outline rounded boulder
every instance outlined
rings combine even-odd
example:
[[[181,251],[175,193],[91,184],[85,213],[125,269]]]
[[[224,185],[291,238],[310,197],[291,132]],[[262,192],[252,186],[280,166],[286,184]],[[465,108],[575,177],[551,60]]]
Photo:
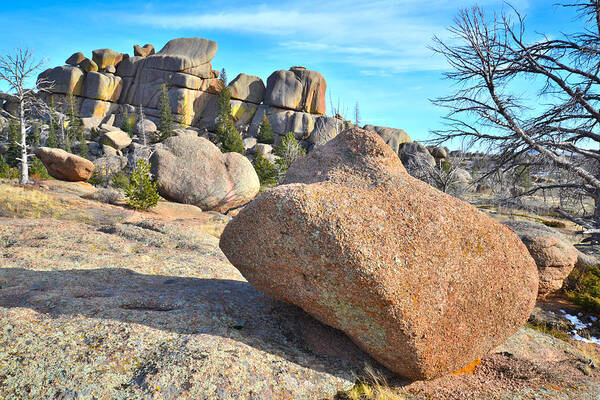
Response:
[[[152,173],[156,178],[158,190],[163,197],[181,203],[195,205],[205,211],[213,211],[224,212],[243,205],[254,199],[260,188],[260,183],[257,175],[250,161],[242,155],[237,153],[221,153],[218,147],[205,138],[191,135],[182,135],[169,138],[163,142],[163,146],[152,154],[150,160]]]
[[[291,165],[284,185],[264,193],[241,211],[227,226],[220,239],[220,247],[228,258],[254,287],[273,298],[297,305],[321,321],[344,332],[357,344],[388,368],[410,379],[430,379],[458,370],[502,344],[526,322],[535,304],[538,282],[537,269],[525,246],[512,231],[461,200],[443,193],[408,175],[395,153],[377,134],[357,129],[344,132]]]

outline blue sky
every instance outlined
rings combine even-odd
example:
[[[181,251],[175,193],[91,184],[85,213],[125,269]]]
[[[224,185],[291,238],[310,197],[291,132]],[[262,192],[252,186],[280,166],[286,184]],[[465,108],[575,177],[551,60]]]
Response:
[[[266,78],[275,70],[301,65],[321,72],[328,81],[328,93],[337,107],[338,101],[346,118],[353,119],[355,102],[359,103],[362,122],[405,129],[416,140],[427,140],[430,131],[441,127],[443,111],[431,104],[428,99],[451,93],[450,83],[441,77],[446,68],[444,60],[427,49],[433,35],[444,36],[459,8],[468,7],[477,3],[472,0],[443,1],[439,0],[354,1],[338,0],[320,2],[299,0],[229,2],[225,1],[131,1],[32,0],[19,4],[11,1],[0,9],[0,53],[5,54],[17,47],[31,47],[37,56],[46,58],[48,67],[60,65],[74,52],[79,51],[91,56],[91,50],[105,47],[132,54],[134,44],[152,43],[159,50],[168,40],[178,37],[203,37],[218,42],[219,49],[212,63],[215,69],[226,68],[230,80],[241,72]],[[575,24],[573,11],[558,7],[548,0],[517,0],[510,3],[527,16],[528,30],[559,36],[562,29],[572,31]],[[478,4],[492,10],[499,10],[506,5],[497,0],[479,0]]]

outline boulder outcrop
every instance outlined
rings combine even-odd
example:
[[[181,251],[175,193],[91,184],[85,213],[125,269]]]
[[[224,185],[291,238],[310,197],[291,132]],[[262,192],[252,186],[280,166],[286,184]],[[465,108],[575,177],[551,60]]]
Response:
[[[289,71],[281,70],[274,72],[267,80],[267,85],[265,99],[265,104],[276,107],[298,111],[317,114],[325,114],[326,104],[325,98],[326,86],[325,80],[319,72],[315,71],[310,71],[303,67],[292,67]]]
[[[166,84],[174,120],[183,125],[211,132],[216,130],[217,96],[222,88],[219,71],[213,70],[212,59],[216,54],[218,46],[216,42],[198,37],[171,39],[160,51],[155,52],[153,45],[133,46],[134,57],[109,49],[94,50],[91,58],[87,58],[81,53],[75,53],[67,60],[70,65],[58,67],[43,72],[40,77],[56,82],[52,93],[65,95],[74,94],[80,106],[80,116],[84,118],[99,118],[103,123],[112,120],[121,121],[124,111],[137,116],[142,108],[146,119],[157,123],[160,117],[159,106],[161,87]],[[229,85],[232,114],[236,127],[244,138],[257,136],[260,124],[266,115],[273,127],[277,144],[286,133],[291,131],[307,150],[326,143],[349,125],[343,120],[325,115],[326,107],[326,81],[319,72],[300,67],[292,67],[288,70],[275,71],[267,80],[266,85],[260,77],[241,73]],[[381,135],[396,152],[401,144],[410,140],[406,132],[392,128],[367,126]]]
[[[539,275],[539,288],[538,293],[540,298],[544,298],[548,295],[561,289],[564,281],[573,269],[578,259],[578,251],[562,234],[551,228],[539,223],[526,221],[509,221],[504,223],[516,232],[527,247],[537,266]]]
[[[163,197],[182,203],[195,205],[205,211],[213,211],[225,212],[233,208],[246,204],[256,196],[260,188],[260,182],[252,165],[247,158],[237,153],[223,153],[210,141],[201,137],[189,135],[179,135],[168,139],[163,142],[163,146],[155,151],[150,158],[151,171],[157,182],[158,190]]]
[[[56,179],[70,181],[85,181],[89,179],[94,171],[94,164],[90,161],[86,159],[67,152],[61,149],[50,148],[46,147],[41,147],[35,150],[35,154],[45,166],[49,174]]]
[[[221,237],[220,246],[227,257],[253,286],[273,298],[297,305],[321,321],[343,331],[381,363],[394,371],[411,379],[433,378],[459,369],[487,353],[503,342],[526,322],[535,304],[538,282],[537,269],[525,246],[512,231],[466,203],[443,193],[408,175],[395,153],[378,134],[352,128],[292,164],[283,185],[264,193],[243,209],[226,227]],[[256,241],[257,237],[269,237],[264,241]]]

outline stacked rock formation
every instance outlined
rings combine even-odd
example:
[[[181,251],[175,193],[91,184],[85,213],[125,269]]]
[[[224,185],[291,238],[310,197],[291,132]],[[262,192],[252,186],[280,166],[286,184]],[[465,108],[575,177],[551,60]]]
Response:
[[[468,204],[441,192],[408,175],[395,152],[377,134],[352,128],[292,164],[283,185],[264,193],[243,209],[227,226],[221,237],[220,247],[228,258],[252,285],[273,298],[297,305],[323,322],[343,331],[381,363],[397,373],[413,379],[431,378],[460,369],[502,343],[525,323],[535,304],[538,286],[538,276],[536,266],[527,249],[513,232]],[[267,241],[256,241],[257,237],[269,237]]]
[[[166,84],[174,117],[181,124],[214,132],[217,109],[217,95],[222,85],[218,71],[212,69],[211,61],[217,52],[217,42],[200,38],[178,38],[168,42],[160,51],[156,52],[151,44],[134,46],[134,57],[108,49],[94,50],[91,59],[79,52],[68,58],[65,66],[60,66],[44,71],[39,77],[55,82],[52,91],[56,96],[74,94],[82,118],[96,117],[102,123],[111,122],[118,125],[125,109],[130,116],[137,114],[141,105],[147,118],[157,123],[159,116],[158,106],[161,85]],[[265,114],[270,121],[274,132],[279,137],[291,131],[308,147],[324,143],[342,130],[342,121],[325,115],[326,81],[320,73],[301,67],[293,67],[289,70],[277,70],[268,78],[266,87],[261,78],[245,74],[238,75],[228,86],[232,94],[231,107],[236,125],[245,136],[255,137]],[[65,100],[57,98],[58,103]]]

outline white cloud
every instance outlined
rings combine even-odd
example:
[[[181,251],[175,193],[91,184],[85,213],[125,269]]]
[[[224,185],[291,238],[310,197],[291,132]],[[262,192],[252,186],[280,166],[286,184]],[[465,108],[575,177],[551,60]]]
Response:
[[[451,2],[439,0],[356,1],[338,0],[317,3],[302,1],[284,2],[273,4],[249,4],[242,7],[228,8],[226,3],[222,10],[202,13],[186,10],[179,12],[150,12],[128,17],[130,22],[167,29],[217,30],[240,33],[266,35],[278,39],[280,49],[311,56],[336,55],[336,61],[360,66],[363,75],[379,75],[411,71],[439,70],[444,68],[443,60],[434,57],[428,46],[433,35],[444,35],[458,9],[472,5],[472,0],[459,0]],[[482,6],[503,4],[498,0],[479,0]],[[521,0],[520,9],[527,7],[526,0]]]

